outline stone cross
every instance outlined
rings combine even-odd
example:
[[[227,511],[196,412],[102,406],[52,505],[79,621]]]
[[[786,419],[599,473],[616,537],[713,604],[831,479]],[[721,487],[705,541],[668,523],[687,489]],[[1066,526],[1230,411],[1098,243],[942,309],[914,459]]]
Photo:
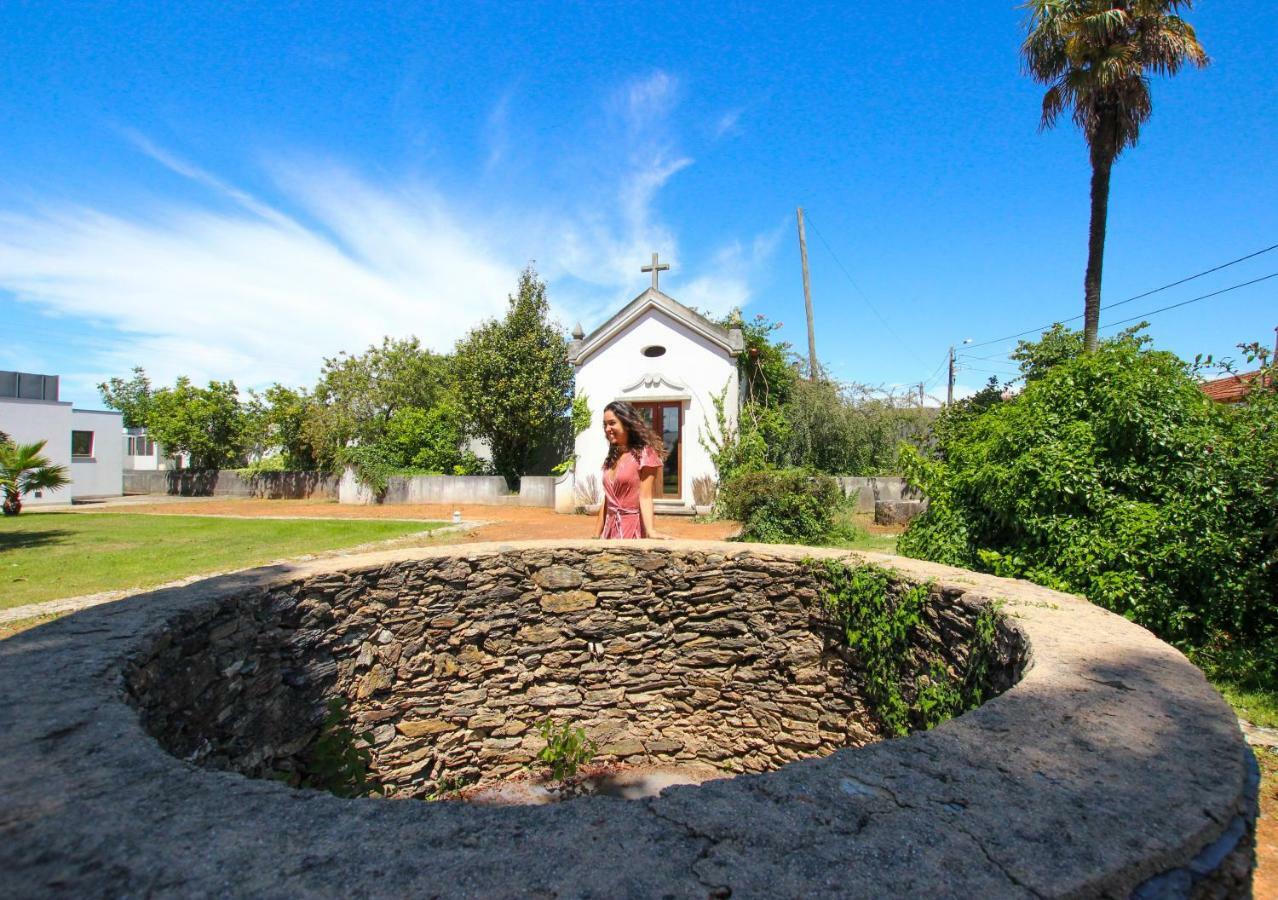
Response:
[[[658,253],[653,252],[651,265],[641,267],[641,272],[652,272],[652,287],[655,291],[659,289],[658,284],[659,272],[669,270],[671,265],[667,264],[658,264]]]

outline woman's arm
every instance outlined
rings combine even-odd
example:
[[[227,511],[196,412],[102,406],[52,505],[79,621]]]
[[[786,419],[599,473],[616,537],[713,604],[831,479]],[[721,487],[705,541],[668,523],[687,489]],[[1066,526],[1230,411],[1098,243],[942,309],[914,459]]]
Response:
[[[654,525],[653,496],[656,478],[662,469],[655,467],[646,467],[640,470],[640,493],[639,502],[643,535],[648,538],[661,539],[668,539],[669,536],[657,531]]]
[[[598,512],[596,516],[595,531],[594,538],[597,539],[601,538],[604,528],[605,518],[607,503],[607,497],[605,493],[600,503]]]

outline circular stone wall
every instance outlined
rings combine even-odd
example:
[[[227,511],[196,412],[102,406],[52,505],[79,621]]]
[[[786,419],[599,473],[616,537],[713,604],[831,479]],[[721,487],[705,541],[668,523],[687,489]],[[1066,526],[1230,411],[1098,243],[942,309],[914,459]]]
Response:
[[[860,671],[822,597],[819,566],[755,553],[671,550],[535,549],[400,562],[308,578],[284,587],[243,592],[206,617],[177,623],[131,662],[126,681],[147,727],[171,752],[189,761],[271,778],[297,772],[331,696],[343,697],[349,727],[367,737],[372,749],[372,777],[392,796],[431,796],[443,785],[480,784],[523,771],[546,743],[537,726],[547,720],[581,729],[598,745],[597,763],[701,765],[729,773],[766,771],[805,757],[878,740],[876,716],[862,696]],[[973,624],[982,606],[937,588],[922,607],[903,687],[907,690],[935,665],[962,681],[971,673]],[[1005,625],[980,660],[985,681],[1006,687],[1019,660],[1017,633]]]
[[[391,552],[250,571],[91,608],[0,643],[0,879],[11,895],[234,894],[552,896],[1238,896],[1249,882],[1256,788],[1254,763],[1227,705],[1184,658],[1134,625],[1072,597],[1029,585],[905,560],[793,548],[691,542],[545,543]],[[397,793],[413,795],[450,772],[498,776],[532,751],[527,725],[546,716],[613,731],[604,746],[616,760],[733,761],[763,774],[724,778],[632,803],[599,796],[551,806],[484,808],[464,804],[342,799],[241,775],[280,772],[309,744],[325,696],[349,697],[351,715],[372,733],[378,771]],[[932,601],[918,631],[919,660],[963,671],[974,616],[997,602],[1003,618],[992,672],[1012,687],[979,708],[932,730],[854,748],[876,736],[858,692],[854,660],[830,638],[807,558],[890,563],[904,583],[932,582]]]

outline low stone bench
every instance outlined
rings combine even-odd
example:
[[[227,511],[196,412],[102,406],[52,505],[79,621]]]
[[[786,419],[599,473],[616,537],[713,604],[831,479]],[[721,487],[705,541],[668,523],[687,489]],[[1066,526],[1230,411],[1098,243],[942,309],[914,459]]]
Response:
[[[250,570],[85,610],[0,642],[0,886],[6,896],[255,896],[660,897],[955,896],[1237,897],[1249,895],[1257,788],[1256,766],[1229,706],[1184,657],[1137,626],[1077,598],[1030,585],[895,557],[759,545],[649,541],[641,542],[535,542],[400,550]],[[933,583],[944,601],[970,609],[994,605],[1020,639],[1019,681],[980,707],[929,731],[784,764],[774,770],[670,789],[644,801],[591,797],[549,806],[493,808],[405,799],[344,799],[202,766],[171,754],[145,729],[135,697],[167,695],[139,683],[139,661],[191,646],[190,671],[165,670],[210,690],[241,670],[196,656],[209,639],[192,631],[247,595],[284,596],[304,587],[354,591],[371,574],[412,592],[414,571],[512,554],[564,553],[589,561],[605,552],[742,560],[842,559],[894,567],[905,580]],[[398,600],[385,592],[358,614],[386,619]],[[144,713],[153,726],[182,711],[155,707]]]

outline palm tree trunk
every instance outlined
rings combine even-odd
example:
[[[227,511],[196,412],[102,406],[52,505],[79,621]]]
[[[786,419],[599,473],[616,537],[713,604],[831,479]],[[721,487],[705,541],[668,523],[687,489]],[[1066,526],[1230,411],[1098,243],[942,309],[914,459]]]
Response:
[[[1097,348],[1103,265],[1111,171],[1115,155],[1106,147],[1097,147],[1092,153],[1091,210],[1087,267],[1085,277],[1084,344],[1086,352],[1094,352]]]

